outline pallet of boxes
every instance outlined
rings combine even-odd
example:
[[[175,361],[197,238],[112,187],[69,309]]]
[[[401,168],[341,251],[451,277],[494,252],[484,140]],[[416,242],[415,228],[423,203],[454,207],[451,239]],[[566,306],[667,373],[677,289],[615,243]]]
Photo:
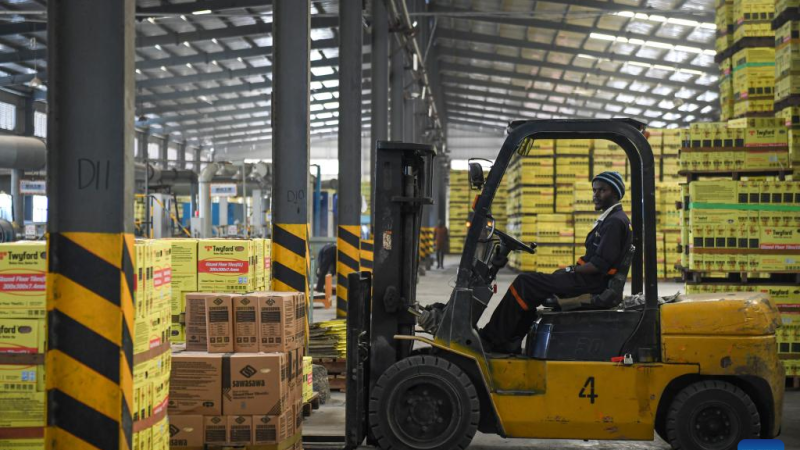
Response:
[[[169,448],[250,447],[261,449],[290,450],[302,448],[303,391],[308,377],[304,376],[305,304],[304,294],[296,292],[257,292],[241,294],[192,293],[186,294],[186,349],[173,349],[169,411],[172,434]]]

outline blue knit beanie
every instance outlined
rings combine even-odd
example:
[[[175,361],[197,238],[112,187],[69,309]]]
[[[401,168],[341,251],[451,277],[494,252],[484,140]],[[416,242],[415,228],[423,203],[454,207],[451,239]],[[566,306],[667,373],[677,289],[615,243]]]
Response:
[[[624,197],[625,191],[625,186],[623,178],[621,174],[615,171],[607,171],[597,175],[593,178],[592,182],[597,181],[601,181],[605,182],[610,185],[615,189],[619,196],[620,201]]]

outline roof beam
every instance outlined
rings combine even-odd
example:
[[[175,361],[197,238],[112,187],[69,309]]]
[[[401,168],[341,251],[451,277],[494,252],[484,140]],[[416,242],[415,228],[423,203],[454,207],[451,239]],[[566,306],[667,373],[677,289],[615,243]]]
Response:
[[[579,6],[597,9],[606,14],[625,11],[643,12],[660,15],[666,17],[680,18],[684,19],[709,22],[715,22],[714,13],[705,11],[679,10],[665,10],[648,7],[645,8],[608,1],[590,0],[546,0],[546,2],[568,6]]]
[[[667,64],[677,69],[694,70],[708,70],[708,67],[681,63],[665,63],[659,59],[652,59],[614,53],[607,51],[599,51],[575,48],[548,44],[539,43],[527,40],[507,38],[495,35],[491,35],[480,33],[462,31],[444,28],[440,28],[437,33],[439,39],[449,39],[462,42],[473,42],[494,45],[499,45],[517,48],[524,48],[536,50],[558,52],[572,55],[583,54],[595,57],[599,59],[607,58],[620,61],[653,64]]]
[[[468,74],[472,73],[490,76],[516,79],[532,85],[534,80],[521,73],[487,68],[481,68],[474,66],[449,63],[443,63],[440,65],[442,72],[453,72],[459,74]],[[603,90],[604,91],[618,94],[640,96],[646,96],[664,99],[673,99],[675,95],[669,95],[657,94],[650,92],[641,92],[633,91],[629,89],[617,88],[604,85],[595,85],[587,83],[577,83],[561,79],[556,79],[540,78],[535,81],[549,82],[555,85],[567,86],[577,89]],[[716,106],[717,102],[701,101],[691,100],[691,103],[702,105]],[[573,93],[558,93],[554,91],[549,91],[553,94],[557,94],[567,96],[576,95]],[[522,86],[517,86],[517,89],[526,89]],[[462,76],[457,78],[466,78]]]
[[[508,56],[496,53],[461,49],[439,45],[439,57],[448,56],[474,59],[491,62],[500,62],[520,65],[524,65],[580,73],[590,76],[606,76],[631,82],[648,82],[678,90],[688,85],[700,89],[709,90],[714,89],[714,85],[707,85],[699,84],[694,81],[689,81],[685,83],[677,82],[646,75],[648,71],[645,67],[642,75],[634,75],[600,69],[598,64],[592,69],[566,64],[562,64],[519,57]]]
[[[459,117],[455,117],[450,119],[450,123],[459,125],[463,125],[471,127],[482,127],[494,129],[495,128],[503,133],[507,129],[508,124],[493,126],[481,123],[467,119],[464,115]]]
[[[47,30],[47,23],[29,22],[21,22],[19,23],[7,23],[0,26],[0,36],[9,36],[19,34],[23,34],[39,32],[43,32]]]
[[[191,2],[168,4],[150,7],[138,7],[136,12],[138,16],[149,15],[165,15],[190,14],[196,11],[210,10],[214,12],[218,12],[226,10],[270,6],[272,2],[271,0],[205,0]]]
[[[184,136],[189,135],[203,134],[209,130],[215,130],[219,128],[224,128],[231,131],[236,131],[235,126],[239,125],[243,129],[245,124],[258,124],[263,122],[270,123],[271,116],[264,116],[262,117],[255,117],[243,119],[233,119],[221,121],[219,120],[211,122],[169,127],[163,127],[158,133],[168,134],[174,132],[181,132]],[[332,116],[331,118],[319,119],[323,122],[336,119]],[[369,111],[362,106],[362,113]],[[334,111],[329,111],[333,113]]]
[[[558,23],[550,20],[537,19],[533,17],[515,17],[507,15],[499,15],[488,12],[484,15],[480,15],[480,11],[475,11],[468,9],[451,7],[434,4],[430,5],[433,12],[446,15],[448,13],[461,14],[468,13],[469,15],[460,18],[470,19],[469,20],[542,29],[557,31],[564,31],[589,34],[596,32],[602,32],[613,33],[612,30],[599,29],[589,26],[568,23],[559,19]],[[641,36],[643,40],[673,45],[686,45],[687,41],[682,39],[665,37],[653,37],[646,33],[638,33],[621,30],[617,33],[622,33],[626,36],[634,34]],[[703,43],[697,42],[692,44],[704,49],[714,50],[714,41],[707,43]]]
[[[489,92],[466,88],[460,85],[453,87],[449,85],[445,80],[446,92],[463,95],[499,98],[519,102],[525,102],[547,104],[558,104],[551,101],[528,98],[527,96],[521,97],[509,94],[504,94],[493,92]],[[673,113],[678,113],[683,116],[690,114],[702,117],[698,110],[694,112],[675,111],[662,109],[657,107],[633,104],[623,104],[606,101],[599,99],[598,102],[602,102],[604,106],[611,105],[622,108],[622,112],[626,107],[631,107],[658,112],[662,114]],[[517,90],[500,87],[495,83],[485,82],[478,82],[474,86],[490,87],[494,88],[505,89],[510,92],[515,92],[523,94],[534,93],[545,95],[553,95],[553,92],[544,90]],[[585,104],[580,106],[575,105],[574,108],[594,109],[603,112],[614,114],[617,113],[603,109],[599,109]],[[565,103],[563,106],[569,107],[572,106]],[[591,98],[583,98],[586,100],[591,100]],[[554,95],[561,95],[556,93]],[[563,97],[570,97],[565,95]]]
[[[182,91],[177,91],[166,93],[157,93],[149,95],[139,95],[136,99],[137,103],[149,103],[153,104],[164,101],[172,101],[188,97],[197,98],[205,96],[245,92],[250,92],[271,89],[272,85],[270,80],[253,83],[245,82],[235,85],[225,86],[203,89],[189,89]]]
[[[518,114],[520,119],[534,119],[538,118],[538,114],[542,113],[551,115],[555,114],[569,116],[579,118],[593,118],[593,115],[576,113],[569,114],[560,111],[552,112],[541,109],[533,109],[531,108],[500,104],[484,101],[480,101],[458,97],[451,94],[446,95],[448,104],[455,110],[459,110],[480,113],[490,113],[508,115],[509,113]],[[547,102],[541,104],[558,108],[568,108],[578,110],[590,110],[610,114],[617,114],[612,112],[608,111],[591,108],[585,108],[564,104],[559,104]],[[472,106],[477,104],[481,107]]]

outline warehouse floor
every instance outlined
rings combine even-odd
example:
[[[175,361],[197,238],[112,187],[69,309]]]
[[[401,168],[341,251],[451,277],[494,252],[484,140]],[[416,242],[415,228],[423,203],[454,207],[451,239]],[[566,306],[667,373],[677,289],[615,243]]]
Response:
[[[671,447],[658,438],[652,442],[553,440],[504,439],[497,436],[478,433],[469,449],[486,450],[501,448],[515,448],[576,450],[590,448],[600,450],[642,450],[647,449],[666,450]],[[446,302],[454,286],[459,256],[448,256],[445,261],[445,270],[429,270],[426,275],[421,277],[418,287],[417,298],[422,305],[437,302]],[[344,394],[334,392],[331,400],[304,422],[304,436],[327,436],[341,434],[345,423]],[[784,415],[784,432],[780,438],[787,448],[800,448],[800,428],[797,419],[800,415],[800,391],[788,391],[785,398]],[[498,274],[498,293],[504,293],[516,275],[507,269]],[[683,289],[683,283],[661,282],[659,288],[659,296],[671,295]],[[334,315],[334,311],[316,308],[314,312],[314,321],[331,320]],[[484,325],[500,298],[499,294],[493,300],[488,310],[481,319],[479,326]],[[307,445],[307,448],[318,449],[327,447]]]

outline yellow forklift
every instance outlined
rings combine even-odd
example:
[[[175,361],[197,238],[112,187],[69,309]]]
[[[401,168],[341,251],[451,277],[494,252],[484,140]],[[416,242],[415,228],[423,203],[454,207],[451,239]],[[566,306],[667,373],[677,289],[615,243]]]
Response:
[[[677,450],[734,450],[742,439],[772,438],[780,433],[785,372],[778,358],[775,332],[780,322],[775,304],[758,294],[720,294],[716,296],[660,299],[657,292],[654,159],[641,123],[626,119],[608,120],[540,120],[511,122],[505,141],[485,180],[480,165],[470,165],[470,185],[479,190],[452,294],[446,304],[422,307],[416,303],[416,272],[422,206],[432,203],[431,186],[434,151],[430,146],[392,142],[377,142],[376,181],[374,188],[374,276],[366,272],[349,276],[347,346],[348,381],[345,447],[353,449],[365,443],[387,450],[450,450],[467,448],[477,431],[513,438],[607,440],[653,440],[655,432]],[[633,244],[620,270],[602,295],[615,297],[617,308],[592,310],[592,298],[577,299],[585,307],[560,311],[558,298],[544,309],[528,335],[522,352],[516,355],[485,352],[476,326],[494,294],[496,273],[506,264],[511,251],[535,252],[535,244],[524,243],[495,228],[490,206],[513,155],[524,156],[535,139],[607,139],[624,149],[631,166]],[[622,291],[629,268],[632,272],[631,290],[641,301],[623,301]],[[427,331],[416,336],[418,326]]]

